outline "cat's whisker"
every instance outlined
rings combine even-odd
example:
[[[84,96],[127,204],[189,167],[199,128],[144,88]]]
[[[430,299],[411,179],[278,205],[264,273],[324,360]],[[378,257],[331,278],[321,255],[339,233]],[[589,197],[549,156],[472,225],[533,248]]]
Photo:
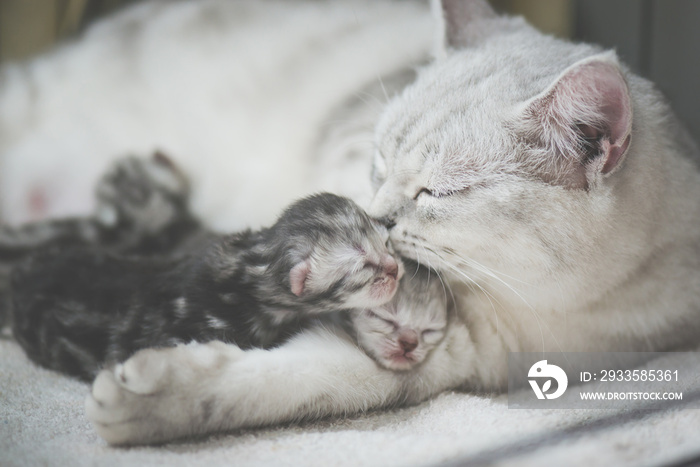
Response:
[[[504,285],[520,299],[524,303],[526,307],[534,317],[536,322],[537,323],[541,338],[542,350],[544,352],[546,347],[545,344],[544,331],[542,326],[542,322],[541,318],[539,314],[536,310],[518,291],[503,280],[492,274],[488,274],[488,270],[483,271],[486,275],[495,279]],[[503,311],[507,310],[507,307],[503,307],[499,302]],[[549,328],[547,328],[550,335],[554,335]],[[459,269],[454,266],[450,264],[455,270],[460,271]],[[484,290],[481,286],[480,288]],[[498,322],[497,325],[498,328]]]
[[[434,270],[443,287],[443,291],[445,295],[445,299],[447,299],[447,295],[448,289],[453,303],[457,303],[452,289],[448,282],[445,281],[437,268],[433,269],[428,260],[428,264],[429,270]],[[422,245],[421,245],[424,249],[426,248]],[[428,258],[429,260],[429,255],[426,255]]]
[[[523,296],[520,291],[515,288],[492,272],[486,267],[475,261],[460,257],[466,266],[470,267],[484,274],[488,277],[494,279],[499,283],[504,285],[504,286],[518,297],[529,309],[534,310],[534,308]]]
[[[520,298],[535,318],[536,322],[537,322],[541,337],[542,349],[543,353],[546,349],[543,326],[543,322],[539,314],[534,307],[527,302],[518,291],[503,280],[492,274],[488,274],[488,268],[479,264],[478,262],[474,261],[475,264],[484,268],[488,276],[497,280],[507,287]],[[556,337],[549,327],[545,323],[544,326],[553,339],[558,348],[563,349],[557,341]],[[465,260],[467,259],[463,258],[461,259]]]
[[[494,306],[493,300],[497,301],[496,302],[503,311],[508,313],[508,308],[503,306],[501,302],[493,295],[485,289],[472,278],[471,278],[463,271],[455,266],[445,259],[435,251],[428,247],[427,250],[432,252],[438,258],[447,266],[456,273],[466,278],[479,288],[483,292],[490,303],[496,319],[496,328],[497,334],[499,333],[500,325],[499,315]],[[531,305],[521,297],[520,297],[534,315],[539,327],[540,331],[543,348],[544,348],[544,335],[539,315]],[[516,291],[515,294],[520,296]],[[497,276],[496,279],[500,280]]]
[[[474,260],[472,260],[476,266],[484,268],[484,273],[502,283],[520,298],[535,318],[540,330],[542,345],[542,351],[546,350],[544,337],[543,324],[546,329],[554,341],[555,345],[562,351],[564,350],[557,340],[556,336],[542,319],[541,317],[534,307],[529,304],[518,292],[514,287],[512,287],[503,280],[492,274],[488,274],[488,268],[480,264]],[[466,262],[469,261],[465,258],[459,257]],[[557,280],[557,284],[561,290],[559,282]],[[456,253],[455,256],[459,256]]]
[[[382,78],[380,75],[377,75],[377,77],[384,95],[385,99],[385,104],[389,102],[390,100],[390,98],[387,91]]]
[[[494,301],[497,303],[500,309],[505,309],[498,299],[485,289],[477,282],[463,271],[450,263],[440,256],[436,254],[436,257],[441,261],[443,266],[446,266],[455,273],[463,278],[463,283],[469,287],[472,291],[476,292],[475,286],[482,292],[489,302],[490,304],[496,320],[496,325],[497,333],[499,332],[500,324],[499,316]]]
[[[377,96],[369,92],[364,91],[360,91],[353,94],[353,96],[357,98],[367,105],[373,108],[371,109],[376,111],[375,115],[378,116],[380,115],[386,103],[381,101]],[[366,97],[371,98],[371,101],[365,98]],[[383,89],[384,93],[386,91]]]
[[[534,285],[523,280],[509,275],[486,266],[480,263],[472,258],[465,258],[456,252],[452,251],[449,253],[454,256],[460,260],[477,266],[483,268],[483,272],[494,275],[499,275],[512,280],[531,287]]]
[[[452,300],[452,303],[457,303],[457,302],[452,289],[450,285],[445,281],[437,269],[435,272],[442,285],[444,294],[445,294],[445,299],[447,299],[447,292],[449,291],[450,296]]]

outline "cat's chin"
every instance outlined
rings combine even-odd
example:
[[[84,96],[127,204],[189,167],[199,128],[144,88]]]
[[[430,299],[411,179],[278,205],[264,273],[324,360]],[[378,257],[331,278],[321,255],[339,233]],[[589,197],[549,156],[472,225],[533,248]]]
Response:
[[[398,354],[380,358],[380,361],[383,366],[388,369],[395,371],[406,371],[411,369],[421,361],[413,356],[409,354],[409,355]]]

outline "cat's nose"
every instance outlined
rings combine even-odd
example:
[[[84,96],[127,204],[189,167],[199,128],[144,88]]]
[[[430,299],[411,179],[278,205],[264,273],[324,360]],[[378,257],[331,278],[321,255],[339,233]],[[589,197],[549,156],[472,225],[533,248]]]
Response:
[[[404,352],[404,353],[408,353],[414,350],[418,345],[418,338],[415,332],[411,331],[410,333],[402,333],[399,338],[399,344]]]

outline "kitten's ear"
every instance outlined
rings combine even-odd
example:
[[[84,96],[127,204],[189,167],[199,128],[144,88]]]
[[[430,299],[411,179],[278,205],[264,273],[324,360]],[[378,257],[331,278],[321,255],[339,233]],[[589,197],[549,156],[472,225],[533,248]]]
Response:
[[[438,42],[436,55],[444,55],[445,48],[462,48],[468,46],[489,32],[490,28],[484,28],[479,20],[494,18],[498,16],[486,0],[431,0],[432,11],[438,22]]]
[[[300,296],[304,293],[306,281],[308,277],[311,268],[308,260],[306,260],[297,264],[290,270],[289,277],[291,289],[292,293],[297,296]]]
[[[544,146],[548,154],[558,158],[554,163],[556,180],[568,186],[586,188],[595,174],[609,175],[618,169],[626,154],[631,140],[632,118],[632,107],[628,87],[614,53],[610,52],[585,59],[565,70],[550,88],[527,104],[525,115],[526,131],[530,139]]]

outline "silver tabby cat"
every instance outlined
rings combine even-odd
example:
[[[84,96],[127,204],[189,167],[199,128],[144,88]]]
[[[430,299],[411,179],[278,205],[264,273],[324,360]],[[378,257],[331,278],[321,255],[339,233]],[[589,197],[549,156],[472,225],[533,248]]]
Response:
[[[309,330],[273,351],[245,350],[219,344],[182,346],[166,350],[147,350],[96,378],[85,409],[100,435],[113,444],[147,443],[208,432],[356,412],[423,400],[449,388],[503,388],[508,351],[671,350],[696,343],[700,322],[700,174],[691,159],[699,153],[652,84],[630,73],[614,54],[589,45],[573,44],[540,34],[521,19],[497,16],[483,0],[445,0],[435,3],[438,44],[431,62],[419,69],[416,80],[383,107],[373,99],[384,95],[376,79],[381,74],[388,94],[409,80],[411,67],[428,56],[431,15],[414,2],[309,2],[290,13],[289,3],[187,2],[160,11],[152,3],[94,29],[91,39],[65,52],[93,70],[104,68],[93,49],[131,55],[114,44],[135,25],[147,32],[129,42],[153,53],[138,61],[150,64],[140,75],[190,91],[179,94],[134,79],[120,102],[135,102],[156,87],[166,110],[160,115],[147,104],[139,125],[159,132],[146,138],[138,128],[110,140],[147,149],[159,138],[173,154],[198,153],[187,118],[211,124],[197,133],[200,145],[225,154],[222,165],[184,162],[195,173],[196,212],[220,224],[231,223],[239,212],[264,219],[301,190],[323,188],[369,200],[369,161],[374,153],[372,214],[385,219],[399,252],[442,271],[458,304],[442,339],[422,364],[404,373],[381,369],[338,328]],[[50,135],[50,124],[22,117],[31,114],[18,98],[12,122],[3,124],[11,138],[3,157],[8,162],[2,185],[8,204],[21,206],[42,172],[22,170],[37,158],[23,135]],[[216,7],[222,50],[214,49],[203,11]],[[93,124],[110,134],[107,113],[97,112]],[[247,50],[252,40],[268,53],[253,60]],[[60,69],[60,55],[45,59],[43,70]],[[167,68],[185,63],[181,70],[197,69],[197,80]],[[207,45],[208,62],[199,59],[197,41]],[[266,7],[274,11],[278,22],[269,27]],[[61,160],[67,166],[80,163],[78,156]],[[226,177],[246,177],[242,183],[225,183]],[[63,189],[64,200],[82,199]],[[22,97],[20,80],[9,81]],[[246,27],[236,21],[245,8]],[[212,409],[203,417],[202,400]],[[202,83],[201,88],[189,90],[190,82]],[[53,211],[69,210],[68,201]],[[375,123],[374,145],[368,136]]]

